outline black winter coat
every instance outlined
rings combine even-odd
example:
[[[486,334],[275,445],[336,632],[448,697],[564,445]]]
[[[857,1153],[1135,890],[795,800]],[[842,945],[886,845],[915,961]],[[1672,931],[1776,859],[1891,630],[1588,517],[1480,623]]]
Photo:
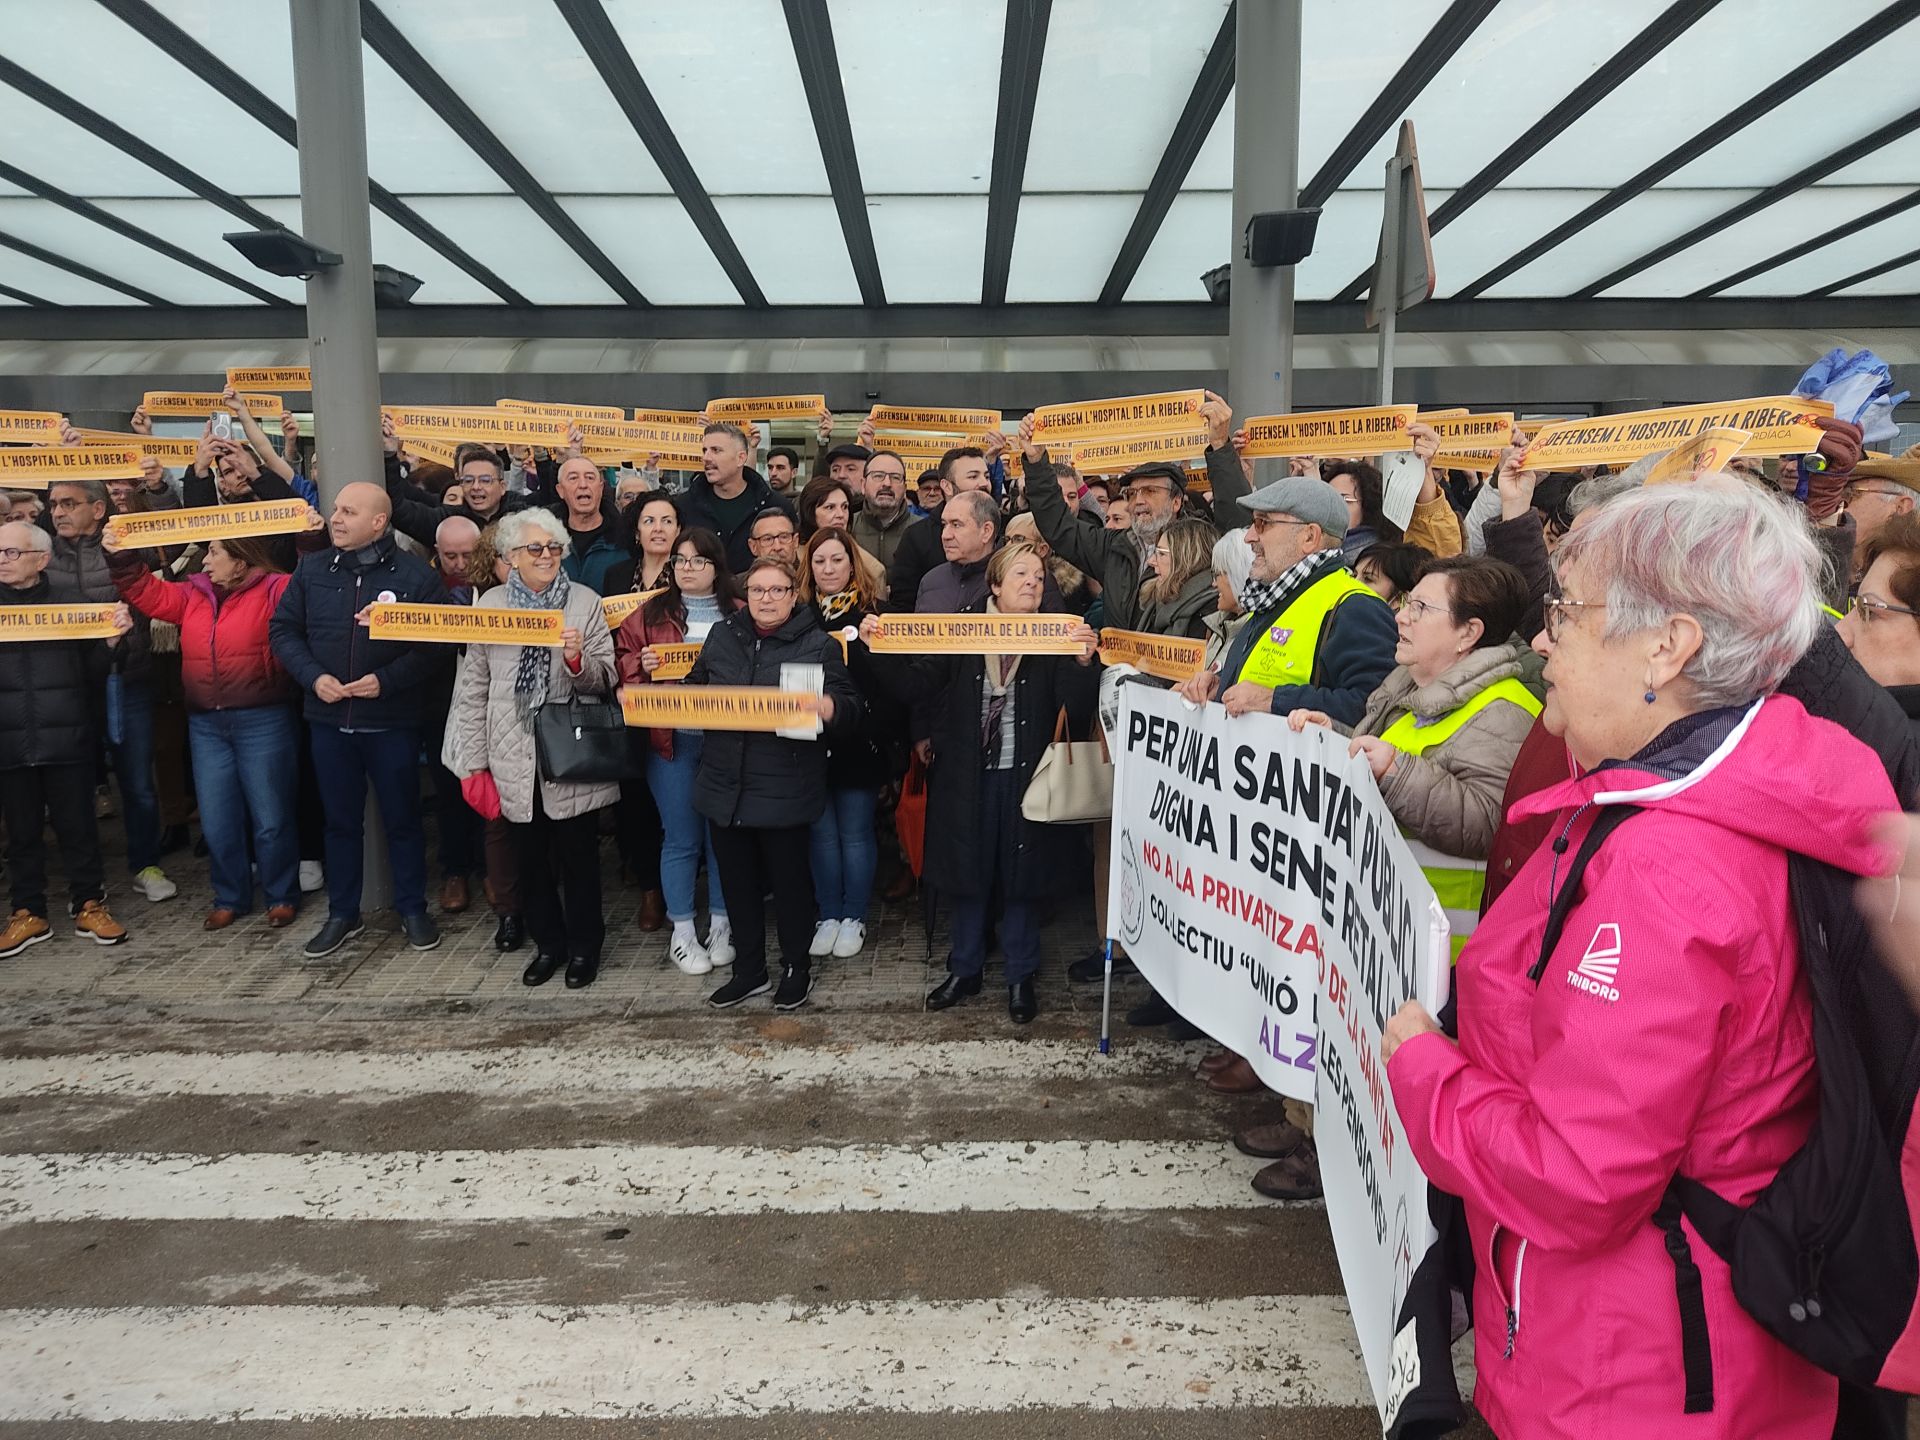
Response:
[[[1003,900],[1034,900],[1056,895],[1073,879],[1066,862],[1085,853],[1055,826],[1026,821],[1016,812],[1007,831],[989,831],[982,825],[982,786],[987,762],[980,733],[986,661],[981,655],[902,657],[879,655],[881,677],[903,701],[925,705],[932,717],[933,760],[928,772],[925,871],[937,891],[960,896],[979,896],[996,851],[1011,857],[1001,873],[1010,877]],[[1100,667],[1097,659],[1083,666],[1072,656],[1025,656],[1013,683],[1015,783],[1023,793],[1052,739],[1059,710],[1067,709],[1070,738],[1085,738],[1096,706]]]
[[[1833,626],[1822,624],[1816,638],[1779,686],[1777,692],[1800,701],[1810,714],[1834,722],[1874,750],[1882,762],[1901,806],[1910,812],[1920,806],[1920,737],[1899,699],[1866,673]]]
[[[864,711],[858,731],[828,740],[828,785],[834,790],[879,790],[904,768],[896,762],[895,751],[904,751],[909,714],[883,682],[875,656],[861,640],[848,643],[846,661],[852,683],[861,694]],[[887,614],[893,607],[882,603],[869,610],[857,607],[835,621],[831,629],[856,628],[868,614]]]
[[[929,571],[945,562],[940,529],[942,507],[935,507],[923,518],[907,526],[899,542],[888,570],[888,597],[890,605],[897,610],[912,611],[916,609],[919,587]]]
[[[95,696],[107,673],[109,648],[100,640],[0,642],[0,771],[60,764],[94,763],[97,744]],[[30,588],[0,587],[0,606],[58,604],[43,574]]]
[[[384,596],[402,603],[448,603],[449,598],[436,571],[421,560],[400,550],[389,534],[362,552],[347,554],[334,546],[305,558],[295,570],[269,626],[273,652],[304,691],[304,715],[309,720],[341,728],[392,728],[420,726],[435,678],[443,674],[447,645],[371,639],[355,618],[360,610]],[[325,673],[344,683],[372,673],[380,676],[380,696],[323,703],[313,691],[314,682]]]
[[[43,574],[51,596],[47,604],[117,604],[121,594],[112,577],[107,557],[98,534],[78,539],[53,537],[51,558]],[[142,683],[151,676],[150,618],[135,612],[134,627],[111,653],[110,664],[130,683]],[[143,558],[150,557],[151,551],[138,551]],[[99,674],[104,680],[105,668]]]
[[[767,732],[707,731],[694,785],[694,809],[721,826],[770,829],[809,826],[821,816],[826,804],[828,749],[833,744],[859,731],[864,705],[843,663],[838,643],[822,629],[811,607],[801,606],[774,635],[762,638],[744,608],[715,625],[684,683],[779,688],[783,663],[822,665],[825,673],[825,693],[834,701],[834,716],[816,740],[793,740]]]
[[[718,535],[726,551],[729,567],[736,575],[742,574],[753,560],[748,538],[754,518],[767,509],[777,509],[794,518],[795,513],[788,499],[775,493],[759,472],[749,467],[743,471],[746,484],[744,493],[753,497],[741,521],[730,529],[721,523],[714,509],[714,497],[711,484],[704,475],[695,477],[680,498],[684,527],[710,529]]]

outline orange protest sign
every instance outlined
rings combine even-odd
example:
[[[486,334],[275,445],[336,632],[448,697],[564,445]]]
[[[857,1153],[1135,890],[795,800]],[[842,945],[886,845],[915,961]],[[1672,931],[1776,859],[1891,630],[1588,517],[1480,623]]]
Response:
[[[705,422],[701,420],[700,412],[684,410],[653,408],[634,408],[630,418],[637,423],[672,426],[677,425],[703,426]]]
[[[656,681],[673,681],[685,678],[691,671],[703,647],[700,642],[678,642],[652,646],[661,662],[651,674],[651,678]]]
[[[113,620],[116,604],[0,605],[0,643],[86,639],[104,639],[117,633]]]
[[[485,607],[387,602],[371,605],[369,634],[371,639],[439,643],[536,645],[558,648],[563,644],[564,615],[558,610],[517,611]]]
[[[621,420],[625,418],[625,412],[620,407],[565,404],[556,402],[532,402],[503,398],[496,402],[498,409],[515,412],[559,417],[577,420],[593,419],[606,420]]]
[[[926,431],[972,435],[1002,428],[1003,416],[1001,411],[984,409],[909,407],[875,405],[870,410],[869,419],[877,430]]]
[[[406,454],[416,459],[430,462],[452,469],[459,447],[456,443],[422,439],[415,436],[402,436],[402,445]]]
[[[131,448],[112,446],[43,447],[0,450],[0,485],[23,489],[43,489],[62,480],[139,479],[141,452]]]
[[[97,447],[132,448],[142,455],[167,464],[181,465],[189,463],[198,455],[199,441],[193,438],[146,436],[131,432],[117,432],[82,428],[77,431],[84,446]]]
[[[0,410],[0,441],[40,444],[58,443],[61,437],[61,415],[55,412]]]
[[[1702,431],[1655,462],[1643,483],[1648,486],[1676,483],[1690,483],[1704,475],[1720,471],[1752,438],[1750,432],[1724,427],[1713,427]]]
[[[1193,431],[1206,392],[1196,389],[1045,406],[1032,411],[1036,441],[1046,445],[1069,439],[1107,439],[1126,434]]]
[[[623,687],[620,696],[624,716],[628,726],[766,732],[819,729],[819,718],[813,693],[750,686],[720,687],[646,684]]]
[[[312,377],[310,367],[304,366],[278,367],[228,368],[226,372],[227,385],[243,392],[255,386],[264,387],[274,391],[287,390],[298,392],[312,392]]]
[[[867,644],[874,653],[931,654],[1080,654],[1083,647],[1072,635],[1084,622],[1072,614],[1000,614],[889,614],[877,620]]]
[[[1741,453],[1762,457],[1807,453],[1816,450],[1823,433],[1811,420],[1832,414],[1831,403],[1802,397],[1781,396],[1675,407],[1556,422],[1545,425],[1530,440],[1524,462],[1529,471],[1558,471],[1598,464],[1624,464],[1676,446],[1707,429],[1726,428],[1749,431],[1752,436]]]
[[[648,590],[608,596],[603,598],[601,604],[603,614],[610,629],[616,629],[649,599],[664,592],[662,587]]]
[[[1100,474],[1125,470],[1137,465],[1155,462],[1183,462],[1204,455],[1211,439],[1206,428],[1183,428],[1179,431],[1163,434],[1146,434],[1070,442],[1066,447],[1076,468],[1084,474]]]
[[[1248,458],[1348,456],[1406,451],[1413,447],[1408,428],[1416,419],[1417,409],[1410,404],[1256,417],[1244,423],[1249,442],[1242,454]]]
[[[568,440],[569,422],[566,418],[489,408],[382,406],[381,412],[403,439],[427,439],[521,445],[564,446]]]
[[[1205,641],[1180,638],[1114,628],[1105,628],[1100,631],[1100,656],[1106,664],[1128,664],[1145,673],[1178,683],[1184,682],[1202,669]]]
[[[150,416],[201,416],[229,409],[220,392],[145,392],[140,407]],[[255,419],[281,419],[285,413],[284,401],[277,395],[242,392],[240,398]]]
[[[107,527],[126,548],[196,543],[214,538],[301,533],[308,528],[312,511],[305,500],[291,500],[118,514],[108,517]]]
[[[592,452],[611,456],[644,458],[654,455],[679,459],[699,459],[702,453],[703,429],[699,424],[664,424],[622,420],[581,419],[577,421],[585,448]]]
[[[750,397],[727,397],[710,400],[704,410],[711,420],[736,422],[754,419],[795,419],[816,420],[826,405],[824,394]]]

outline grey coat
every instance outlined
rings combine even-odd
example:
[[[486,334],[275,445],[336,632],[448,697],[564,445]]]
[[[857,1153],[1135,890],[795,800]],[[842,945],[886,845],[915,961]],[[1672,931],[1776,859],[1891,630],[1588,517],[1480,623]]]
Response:
[[[1502,814],[1502,800],[1509,774],[1535,717],[1516,704],[1496,702],[1482,710],[1448,740],[1417,755],[1401,754],[1380,787],[1389,809],[1408,835],[1435,850],[1469,859],[1485,859]],[[1363,736],[1380,736],[1405,713],[1436,719],[1460,707],[1485,688],[1506,677],[1525,680],[1522,644],[1512,642],[1472,651],[1432,684],[1417,688],[1406,666],[1397,666],[1368,699],[1361,722],[1352,733]]]
[[[513,687],[521,646],[468,644],[458,670],[443,743],[442,761],[453,774],[462,778],[489,769],[499,790],[503,817],[511,823],[528,823],[532,817],[536,762],[535,738],[518,717]],[[549,673],[548,703],[562,702],[574,695],[608,697],[615,684],[616,672],[613,641],[597,593],[582,584],[572,584],[564,611],[565,626],[578,629],[582,638],[581,673],[572,675],[556,649]],[[541,801],[547,817],[564,820],[611,805],[619,799],[619,785],[613,782],[558,782],[541,779]],[[501,585],[478,599],[479,608],[507,609],[507,588]]]

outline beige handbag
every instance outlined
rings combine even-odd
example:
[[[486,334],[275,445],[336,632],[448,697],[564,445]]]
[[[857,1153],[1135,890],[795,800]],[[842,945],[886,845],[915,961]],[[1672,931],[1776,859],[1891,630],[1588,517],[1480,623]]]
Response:
[[[1040,760],[1022,800],[1022,816],[1030,822],[1070,824],[1097,822],[1111,817],[1114,771],[1104,733],[1096,723],[1096,741],[1067,741],[1067,713],[1062,707],[1057,718],[1053,740]]]

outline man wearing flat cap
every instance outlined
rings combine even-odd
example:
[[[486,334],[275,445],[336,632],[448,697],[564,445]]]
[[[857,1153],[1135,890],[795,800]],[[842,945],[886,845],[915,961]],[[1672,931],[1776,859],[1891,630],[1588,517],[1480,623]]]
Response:
[[[1854,577],[1857,582],[1869,544],[1889,521],[1900,515],[1913,512],[1920,503],[1920,459],[1864,460],[1853,468],[1844,490],[1845,514],[1854,527]]]
[[[1187,481],[1185,468],[1175,463],[1149,463],[1134,467],[1120,478],[1117,502],[1129,508],[1130,527],[1119,531],[1087,526],[1069,509],[1046,450],[1035,441],[1031,415],[1020,425],[1027,502],[1041,535],[1056,554],[1101,583],[1107,623],[1115,628],[1136,629],[1141,616],[1140,586],[1147,577],[1146,556],[1170,524],[1181,516]],[[1229,445],[1231,410],[1220,396],[1206,391],[1199,417],[1208,424],[1212,439],[1205,455],[1210,477],[1220,471],[1213,493],[1239,485],[1239,461]]]
[[[1240,598],[1249,618],[1224,655],[1219,672],[1204,671],[1181,686],[1181,695],[1198,704],[1218,697],[1231,714],[1316,709],[1342,724],[1353,725],[1361,719],[1367,698],[1393,668],[1397,629],[1392,609],[1344,567],[1341,548],[1349,510],[1340,494],[1318,477],[1294,476],[1274,482],[1238,501],[1251,515],[1248,536],[1254,552],[1250,582]]]

